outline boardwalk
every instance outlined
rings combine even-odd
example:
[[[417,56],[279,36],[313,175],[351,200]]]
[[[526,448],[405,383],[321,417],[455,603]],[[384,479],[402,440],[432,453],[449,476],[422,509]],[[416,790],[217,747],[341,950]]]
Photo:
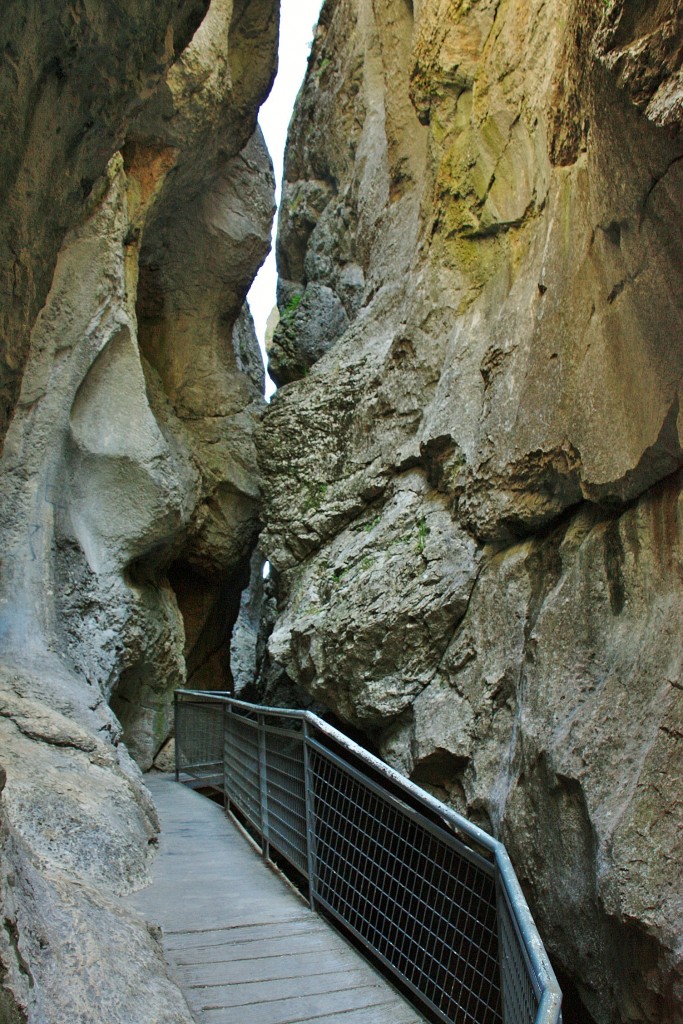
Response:
[[[423,1020],[342,938],[317,916],[263,861],[215,803],[163,776],[147,779],[160,816],[162,828],[160,851],[154,867],[152,884],[130,900],[147,919],[161,924],[170,973],[181,987],[198,1024],[287,1024],[310,1021],[320,1024],[420,1024]]]

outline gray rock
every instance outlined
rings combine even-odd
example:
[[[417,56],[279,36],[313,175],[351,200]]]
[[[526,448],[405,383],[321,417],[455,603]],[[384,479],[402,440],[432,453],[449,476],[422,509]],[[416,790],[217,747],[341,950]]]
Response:
[[[223,78],[204,79],[205,61],[218,74],[210,41],[202,30],[159,89],[175,84],[175,117],[165,144],[140,139],[138,122],[121,154],[113,156],[102,181],[82,211],[82,222],[66,236],[45,304],[34,325],[19,405],[7,436],[0,473],[7,498],[0,524],[9,560],[0,588],[0,627],[6,651],[30,664],[46,647],[61,650],[114,705],[134,756],[147,768],[170,732],[172,690],[184,681],[187,667],[215,674],[215,685],[230,685],[229,666],[209,662],[219,647],[229,648],[231,601],[236,617],[243,577],[256,538],[259,489],[253,434],[262,409],[262,373],[254,379],[255,341],[242,311],[246,289],[269,247],[273,202],[272,168],[259,133],[249,139],[254,116],[235,112],[236,94],[225,94],[224,72],[240,46],[253,46],[239,31],[222,57]],[[244,103],[261,95],[270,77],[272,51],[267,45],[242,83]],[[239,120],[232,152],[221,146],[212,132]],[[205,105],[198,106],[192,79],[203,81]],[[274,26],[266,19],[264,31],[272,43]],[[197,162],[193,147],[200,147],[208,162]],[[169,146],[172,137],[187,149]],[[234,332],[236,347],[225,343]]]
[[[165,773],[171,773],[175,772],[176,762],[176,758],[175,737],[170,737],[156,756],[153,767],[157,771]]]
[[[286,172],[288,195],[307,195],[306,182],[331,182],[325,205],[300,224],[291,204],[280,213],[278,257],[287,290],[329,286],[342,298],[350,326],[307,373],[276,395],[258,435],[265,480],[263,550],[279,571],[279,602],[269,650],[298,684],[369,736],[389,760],[505,839],[556,964],[597,1024],[675,1021],[681,1000],[680,803],[671,785],[680,774],[680,554],[681,382],[683,378],[682,175],[677,64],[680,23],[665,5],[640,11],[620,2],[562,11],[557,3],[448,5],[435,0],[412,5],[327,3],[290,133]],[[391,548],[399,482],[416,475],[430,484],[415,510],[417,521],[440,509],[437,578],[423,586],[414,551]],[[358,289],[347,297],[338,284],[349,267]],[[445,581],[463,582],[453,606]],[[379,515],[367,538],[361,530]]]
[[[3,965],[0,1007],[10,1022],[22,1020],[59,1024],[68,1020],[132,1022],[155,1018],[186,1024],[192,1020],[178,989],[168,980],[160,947],[152,940],[145,922],[131,916],[117,897],[145,884],[158,828],[156,813],[137,769],[122,746],[114,747],[105,728],[109,714],[104,703],[94,715],[101,725],[97,731],[50,707],[43,697],[52,680],[46,671],[38,678],[3,671],[0,677],[0,731],[7,782],[1,794],[0,839],[0,897],[5,927],[0,930],[0,959]]]
[[[222,662],[256,536],[259,484],[253,436],[262,411],[262,377],[243,305],[252,278],[268,250],[273,209],[272,167],[256,125],[256,113],[275,72],[278,6],[271,0],[244,5],[131,1],[118,7],[94,2],[74,18],[57,4],[11,3],[3,13],[0,94],[9,119],[0,143],[1,251],[9,271],[0,284],[0,397],[2,574],[0,578],[0,743],[7,780],[0,797],[0,1018],[37,1024],[131,1024],[153,1020],[190,1024],[192,1017],[166,970],[153,927],[127,913],[118,897],[145,883],[158,825],[138,768],[121,740],[122,733],[139,764],[148,767],[170,735],[174,687],[213,671],[217,686],[229,684],[229,665]]]
[[[472,595],[468,614],[443,657],[437,677],[414,702],[409,715],[386,735],[385,754],[458,808],[503,837],[516,864],[523,865],[525,886],[553,957],[572,957],[581,999],[598,1021],[608,1000],[624,1007],[637,999],[653,1017],[676,1005],[683,975],[676,951],[682,910],[680,888],[681,833],[676,822],[677,776],[672,767],[680,762],[681,674],[683,667],[679,645],[667,642],[679,626],[680,581],[673,567],[680,554],[680,537],[662,543],[658,523],[675,521],[680,503],[679,479],[661,487],[620,517],[605,518],[588,507],[550,536],[508,549],[485,566]],[[648,974],[638,978],[620,969],[624,941],[648,953]]]
[[[102,195],[101,178],[112,155],[122,145],[128,121],[163,78],[172,63],[191,40],[208,7],[208,0],[127,0],[119,6],[92,4],[75,19],[66,16],[61,2],[9,0],[3,11],[0,46],[7,57],[0,80],[0,102],[5,118],[0,148],[0,197],[3,213],[0,235],[1,263],[11,270],[0,282],[0,445],[16,404],[28,355],[30,333],[51,286],[56,259],[67,232],[81,222],[87,201]]]
[[[477,548],[468,536],[453,534],[451,520],[439,496],[430,490],[422,474],[414,471],[396,479],[389,499],[338,534],[320,555],[310,560],[303,570],[288,572],[286,583],[289,599],[286,611],[278,619],[268,644],[270,657],[284,666],[290,678],[346,721],[369,728],[398,716],[432,679],[455,626],[465,612],[477,570]]]
[[[340,298],[331,288],[315,282],[308,285],[302,294],[294,294],[287,305],[280,311],[279,321],[274,330],[268,354],[268,366],[270,375],[277,385],[281,386],[305,375],[310,367],[327,352],[349,324],[348,317]]]
[[[234,692],[239,697],[253,689],[258,674],[259,664],[259,640],[266,599],[266,588],[263,574],[265,561],[257,549],[251,558],[249,586],[242,593],[239,614],[232,632],[230,648],[230,661]]]
[[[250,378],[256,386],[259,396],[263,395],[265,388],[265,369],[258,345],[254,324],[248,304],[245,303],[235,324],[233,331],[233,340],[238,370]]]

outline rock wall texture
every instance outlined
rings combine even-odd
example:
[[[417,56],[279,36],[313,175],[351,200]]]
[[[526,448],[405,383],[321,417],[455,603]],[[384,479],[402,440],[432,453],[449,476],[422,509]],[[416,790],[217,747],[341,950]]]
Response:
[[[262,412],[263,372],[244,296],[269,247],[273,207],[273,171],[255,120],[275,70],[279,6],[275,0],[126,0],[122,4],[37,2],[5,4],[2,20],[0,192],[1,427],[0,730],[0,1020],[36,1022],[190,1022],[181,994],[168,980],[153,932],[122,909],[117,897],[144,883],[158,825],[138,769],[149,767],[170,733],[173,688],[186,681],[221,687],[230,683],[229,639],[256,539],[259,487],[253,435]]]
[[[364,734],[389,761],[500,836],[508,846],[568,994],[567,1018],[607,1024],[674,1023],[683,1012],[682,922],[683,566],[682,510],[683,243],[682,14],[676,2],[631,0],[326,0],[290,136],[278,240],[280,321],[271,343],[272,373],[282,385],[258,435],[265,491],[263,550],[279,576],[279,602],[264,672],[269,687],[277,672]]]

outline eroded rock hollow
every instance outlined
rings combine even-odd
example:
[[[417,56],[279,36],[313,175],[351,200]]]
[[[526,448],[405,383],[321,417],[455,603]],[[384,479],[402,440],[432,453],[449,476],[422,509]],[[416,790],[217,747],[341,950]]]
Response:
[[[0,194],[2,198],[2,345],[0,373],[2,400],[0,643],[0,763],[5,784],[0,803],[0,1020],[41,1022],[190,1022],[182,994],[169,982],[155,936],[117,898],[145,882],[158,831],[155,812],[141,780],[171,732],[173,690],[183,683],[221,689],[230,687],[230,639],[256,540],[260,488],[253,434],[263,408],[263,370],[245,295],[268,250],[274,208],[272,167],[255,119],[275,73],[279,11],[276,0],[184,0],[180,2],[22,3],[5,4],[2,21]]]
[[[290,132],[278,232],[279,320],[270,347],[270,371],[281,388],[266,413],[260,360],[245,296],[270,242],[274,181],[255,118],[276,70],[278,0],[93,0],[87,4],[8,0],[2,16],[0,175],[0,398],[0,539],[0,1021],[36,1024],[190,1022],[184,999],[168,979],[153,930],[125,910],[119,897],[145,882],[158,826],[139,771],[164,762],[175,687],[231,688],[265,700],[315,702],[403,771],[506,842],[566,992],[565,1024],[676,1024],[683,1012],[682,922],[683,550],[681,519],[683,331],[683,14],[674,0],[326,0]],[[262,556],[273,566],[264,594]]]

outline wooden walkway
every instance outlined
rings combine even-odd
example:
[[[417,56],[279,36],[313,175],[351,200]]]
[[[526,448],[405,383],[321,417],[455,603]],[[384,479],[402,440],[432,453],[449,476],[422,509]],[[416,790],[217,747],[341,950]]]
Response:
[[[165,776],[150,776],[146,781],[156,803],[162,826],[159,854],[154,866],[152,884],[128,899],[147,920],[161,925],[170,975],[179,984],[198,1024],[288,1024],[310,1021],[319,1024],[419,1024],[424,1020],[338,933],[308,909],[308,905],[264,861],[228,819],[218,805]]]

